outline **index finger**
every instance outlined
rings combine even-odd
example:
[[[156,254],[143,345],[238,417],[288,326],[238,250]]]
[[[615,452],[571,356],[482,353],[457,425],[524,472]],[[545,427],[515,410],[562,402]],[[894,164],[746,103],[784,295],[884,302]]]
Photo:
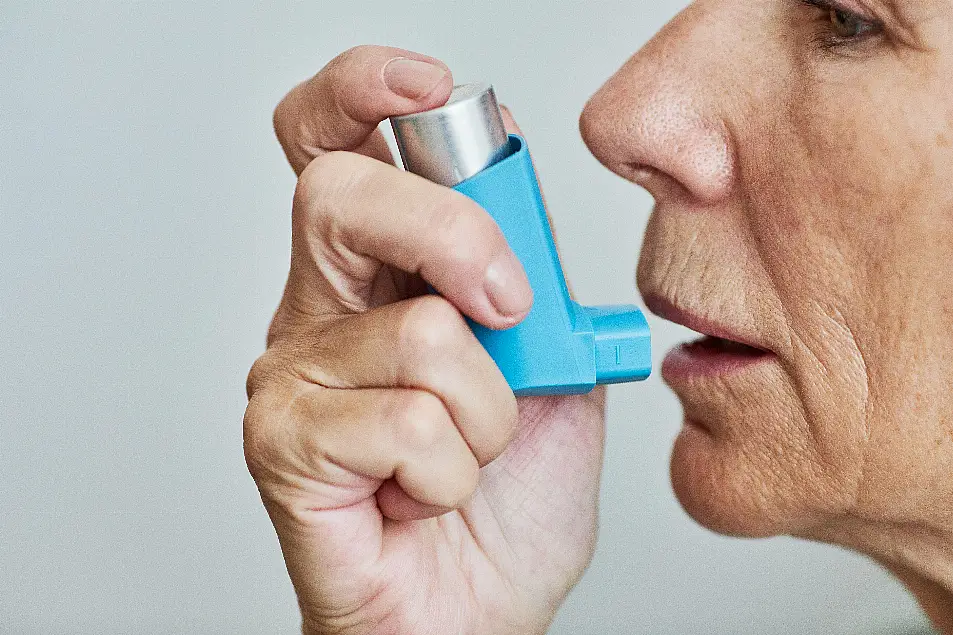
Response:
[[[378,274],[384,265],[420,276],[463,313],[490,328],[510,328],[528,314],[532,303],[532,291],[522,266],[493,218],[473,200],[458,192],[354,153],[332,152],[312,162],[299,179],[292,214],[292,263],[283,303],[295,307],[299,314],[321,316],[362,313],[372,307]]]
[[[330,62],[313,77],[294,88],[278,105],[274,114],[274,127],[280,143],[295,172],[299,175],[315,157],[325,152],[339,150],[355,151],[389,163],[393,160],[383,137],[377,129],[378,124],[388,117],[424,111],[441,106],[449,99],[453,84],[452,76],[447,66],[435,58],[398,48],[378,46],[359,46],[346,51]]]

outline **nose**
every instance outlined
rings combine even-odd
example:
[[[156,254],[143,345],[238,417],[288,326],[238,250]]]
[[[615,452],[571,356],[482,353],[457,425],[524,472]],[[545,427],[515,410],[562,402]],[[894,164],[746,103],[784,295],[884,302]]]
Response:
[[[718,51],[725,48],[724,34],[715,33],[711,11],[693,5],[684,11],[623,66],[588,102],[580,119],[580,130],[587,146],[600,162],[614,172],[646,188],[658,201],[676,196],[685,197],[698,204],[711,204],[726,198],[732,189],[735,171],[731,140],[720,102],[725,99],[726,85],[719,85]]]

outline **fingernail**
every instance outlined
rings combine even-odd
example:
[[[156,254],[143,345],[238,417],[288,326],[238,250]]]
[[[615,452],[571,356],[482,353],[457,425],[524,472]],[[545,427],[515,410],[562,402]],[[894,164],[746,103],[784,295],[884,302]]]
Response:
[[[401,96],[412,99],[419,99],[428,95],[433,92],[448,73],[447,69],[430,63],[404,58],[396,58],[387,63],[383,70],[383,80],[388,89]]]
[[[532,304],[532,291],[520,262],[510,250],[507,250],[486,268],[484,289],[491,302],[500,314],[505,317],[513,317],[521,315],[528,311]]]

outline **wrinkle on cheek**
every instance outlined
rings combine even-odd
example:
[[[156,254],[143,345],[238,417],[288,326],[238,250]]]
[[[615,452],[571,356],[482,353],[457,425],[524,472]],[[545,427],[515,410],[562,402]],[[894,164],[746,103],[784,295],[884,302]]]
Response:
[[[863,484],[866,459],[866,445],[871,435],[870,406],[871,376],[867,358],[847,318],[839,308],[816,299],[810,305],[811,326],[806,337],[797,336],[800,347],[801,367],[797,382],[799,395],[807,411],[811,413],[810,419],[820,450],[838,456],[850,456],[854,475],[854,490]],[[805,373],[803,369],[812,366],[815,372]],[[829,418],[827,413],[836,413],[836,419]]]
[[[831,494],[845,506],[852,505],[863,476],[863,444],[869,436],[869,383],[866,363],[844,313],[856,308],[851,250],[830,234],[841,220],[828,215],[826,186],[811,175],[818,163],[789,138],[784,145],[790,151],[777,158],[776,148],[750,164],[758,179],[748,179],[764,186],[746,191],[749,198],[746,208],[753,211],[747,217],[753,248],[781,305],[779,312],[785,324],[783,338],[787,349],[778,352],[796,405],[819,461],[829,470]],[[772,136],[776,142],[784,136],[778,133]]]
[[[786,327],[787,350],[780,355],[803,418],[807,424],[819,456],[839,471],[838,487],[845,496],[851,496],[863,477],[863,444],[870,436],[869,398],[870,384],[867,363],[844,312],[857,311],[861,304],[856,297],[849,264],[836,242],[816,240],[812,243],[806,239],[795,246],[771,247],[762,243],[761,250],[767,249],[774,256],[768,259],[768,277],[781,301]],[[817,233],[809,222],[805,228],[809,236]]]

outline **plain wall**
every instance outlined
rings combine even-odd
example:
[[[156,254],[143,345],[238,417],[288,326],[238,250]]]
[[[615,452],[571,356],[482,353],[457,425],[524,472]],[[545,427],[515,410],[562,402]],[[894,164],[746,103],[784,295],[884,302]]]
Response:
[[[575,292],[586,303],[637,301],[632,274],[651,198],[598,166],[578,137],[577,117],[587,97],[685,3],[676,1],[496,2],[146,2],[82,3],[0,1],[0,418],[0,632],[22,634],[195,633],[295,633],[299,617],[274,534],[242,460],[241,439],[245,373],[263,347],[265,327],[278,300],[288,265],[293,177],[270,130],[271,110],[285,92],[339,52],[359,43],[385,43],[433,54],[450,64],[458,81],[491,80],[530,140]],[[594,563],[553,624],[552,633],[887,633],[924,623],[914,603],[888,575],[858,555],[791,540],[743,541],[714,536],[688,520],[673,498],[667,475],[668,452],[681,418],[677,402],[657,379],[611,390],[600,544]],[[689,332],[653,319],[656,357]]]

